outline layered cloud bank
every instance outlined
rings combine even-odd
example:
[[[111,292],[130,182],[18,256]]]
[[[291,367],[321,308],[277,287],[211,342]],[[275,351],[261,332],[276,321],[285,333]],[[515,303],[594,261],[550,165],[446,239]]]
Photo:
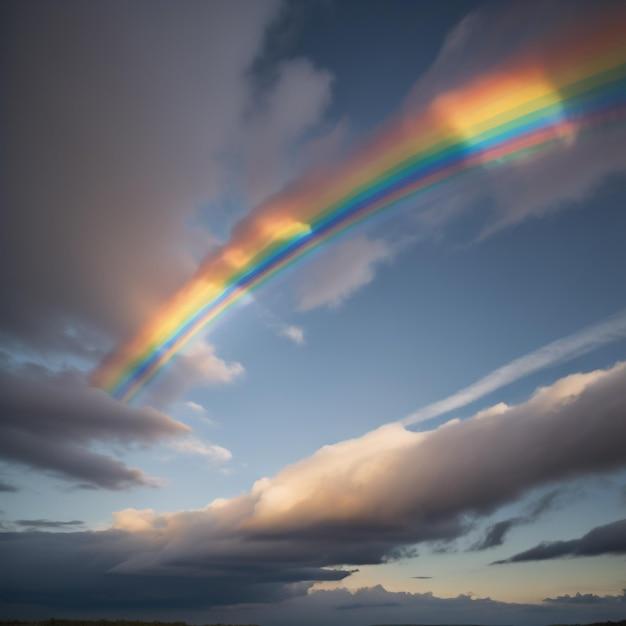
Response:
[[[537,391],[527,402],[512,406],[498,404],[464,421],[452,421],[430,432],[415,433],[398,424],[391,424],[357,438],[321,448],[314,455],[282,470],[275,477],[258,480],[247,494],[231,499],[217,500],[200,510],[161,514],[148,510],[129,509],[116,514],[114,528],[101,532],[50,534],[6,534],[0,545],[2,561],[16,565],[8,569],[1,587],[30,603],[70,603],[70,599],[54,592],[59,581],[41,573],[34,592],[26,577],[33,575],[28,555],[38,559],[40,572],[63,572],[66,587],[81,583],[81,601],[97,606],[103,583],[118,603],[141,606],[159,588],[171,606],[180,603],[205,606],[281,598],[303,592],[312,581],[339,580],[349,575],[349,569],[333,567],[379,563],[419,542],[462,536],[472,520],[490,513],[536,487],[626,466],[626,398],[622,392],[626,381],[626,364],[620,363],[609,369],[571,375]]]
[[[497,561],[495,564],[515,563],[527,561],[535,561],[569,557],[596,556],[610,554],[617,555],[626,554],[626,518],[612,523],[597,527],[593,529],[580,538],[563,541],[544,542],[528,550],[517,554],[506,560]]]
[[[129,467],[115,457],[93,449],[95,445],[110,444],[125,448],[140,445],[150,445],[174,440],[187,435],[190,428],[158,411],[147,407],[137,408],[121,404],[103,392],[89,386],[80,372],[70,369],[54,372],[38,365],[7,363],[4,368],[0,367],[0,458],[59,476],[85,487],[117,489],[140,485],[155,486],[157,481],[138,469]]]

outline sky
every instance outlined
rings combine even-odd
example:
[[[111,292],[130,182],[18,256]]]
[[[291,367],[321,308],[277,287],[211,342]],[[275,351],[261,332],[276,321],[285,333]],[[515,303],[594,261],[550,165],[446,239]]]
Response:
[[[0,561],[0,618],[98,617],[307,626],[391,623],[524,624],[581,623],[626,617],[626,152],[624,7],[617,2],[407,2],[402,0],[71,1],[4,1],[0,23],[2,47],[0,274]],[[519,121],[540,101],[548,107],[537,134]],[[410,156],[413,168],[397,184],[386,168]],[[601,82],[587,99],[570,86],[584,78]],[[498,133],[504,115],[512,135],[496,135],[493,153],[481,133]],[[338,226],[327,235],[321,225],[330,205]],[[446,165],[430,173],[430,154]],[[360,211],[355,222],[343,216],[352,206]]]

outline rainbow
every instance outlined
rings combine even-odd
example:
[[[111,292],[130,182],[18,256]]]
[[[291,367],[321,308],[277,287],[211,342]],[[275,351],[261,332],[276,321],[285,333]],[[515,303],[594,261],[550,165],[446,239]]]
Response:
[[[485,76],[481,76],[456,89],[438,95],[423,111],[407,113],[387,126],[377,137],[335,170],[314,173],[256,209],[236,226],[229,242],[207,258],[193,277],[161,308],[135,338],[121,346],[94,371],[91,381],[120,399],[130,400],[189,340],[247,294],[294,261],[351,226],[404,200],[424,193],[479,168],[496,166],[581,139],[595,128],[626,121],[626,13],[622,9],[613,15],[577,26]]]

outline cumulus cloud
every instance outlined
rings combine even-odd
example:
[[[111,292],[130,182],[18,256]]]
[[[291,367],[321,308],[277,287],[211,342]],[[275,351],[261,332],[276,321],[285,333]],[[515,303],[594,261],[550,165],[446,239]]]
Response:
[[[329,249],[327,253],[317,258],[301,271],[297,291],[297,306],[299,310],[306,311],[325,306],[334,307],[339,305],[354,292],[374,279],[376,266],[392,257],[393,252],[389,245],[381,240],[358,236]]]
[[[199,342],[192,345],[186,350],[176,356],[173,360],[153,382],[147,391],[147,402],[158,407],[168,406],[193,388],[208,385],[230,384],[245,372],[242,364],[238,362],[227,362],[217,356],[214,346],[205,342]]]
[[[568,557],[598,556],[608,554],[626,554],[626,518],[606,525],[596,527],[578,539],[562,541],[544,542],[530,549],[517,554],[505,560],[497,561],[493,564],[517,563],[521,562],[554,559]]]
[[[155,580],[159,590],[164,580],[194,580],[190,588],[177,581],[166,596],[176,603],[183,597],[198,602],[193,593],[216,586],[220,593],[206,595],[201,603],[244,602],[263,596],[261,590],[269,586],[268,598],[304,592],[313,581],[340,580],[351,574],[349,569],[332,569],[338,566],[382,563],[419,542],[458,537],[466,532],[471,521],[519,498],[523,493],[543,485],[626,466],[626,452],[622,443],[626,434],[626,363],[608,369],[568,376],[538,391],[525,403],[480,412],[468,420],[451,422],[429,432],[411,432],[396,422],[358,438],[323,447],[312,456],[285,468],[273,477],[258,480],[249,492],[235,498],[215,500],[203,509],[169,513],[130,509],[118,513],[113,530],[41,538],[8,535],[0,543],[0,559],[9,563],[22,551],[39,550],[50,565],[38,570],[54,572],[61,566],[55,559],[79,549],[81,559],[68,558],[72,569],[69,581],[80,579],[88,598],[90,581],[100,583],[106,572],[107,589],[125,599],[135,585],[140,586],[136,603],[142,606],[145,579]],[[57,585],[42,574],[30,602],[50,595],[50,585]],[[593,534],[582,543],[606,546],[605,531]],[[622,536],[623,522],[611,529],[611,536]],[[25,585],[20,592],[26,600],[32,585]],[[11,589],[19,589],[19,582],[4,583]],[[86,566],[84,554],[93,554]],[[76,536],[75,546],[67,537]],[[91,568],[82,576],[81,567]]]
[[[156,481],[138,469],[129,467],[116,458],[94,449],[95,445],[108,444],[125,447],[136,445],[151,445],[188,434],[188,427],[151,408],[134,408],[118,402],[102,391],[88,386],[80,373],[74,370],[51,371],[33,364],[14,365],[0,370],[0,456],[3,460],[47,472],[87,487],[118,489],[139,485],[154,485]]]

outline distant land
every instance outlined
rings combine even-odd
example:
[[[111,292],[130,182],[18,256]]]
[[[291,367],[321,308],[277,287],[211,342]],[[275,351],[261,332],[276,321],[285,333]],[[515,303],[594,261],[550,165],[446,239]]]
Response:
[[[184,622],[138,621],[140,620],[94,620],[72,619],[59,619],[53,618],[46,620],[39,621],[17,620],[0,620],[0,626],[190,626]],[[260,626],[257,624],[229,624],[220,623],[216,624],[206,624],[202,626]]]

